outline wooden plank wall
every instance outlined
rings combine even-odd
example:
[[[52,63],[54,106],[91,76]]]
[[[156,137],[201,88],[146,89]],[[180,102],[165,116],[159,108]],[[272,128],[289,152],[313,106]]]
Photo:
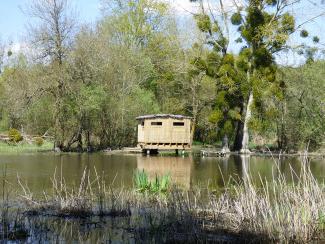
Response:
[[[141,121],[139,121],[138,128],[138,142],[141,143],[182,143],[187,144],[191,143],[191,135],[190,131],[191,127],[191,119],[186,119],[180,120],[169,118],[155,118],[151,119],[146,119],[144,122],[144,126],[142,126]],[[184,126],[174,126],[172,122],[184,122]],[[152,122],[161,122],[163,125],[151,125]]]

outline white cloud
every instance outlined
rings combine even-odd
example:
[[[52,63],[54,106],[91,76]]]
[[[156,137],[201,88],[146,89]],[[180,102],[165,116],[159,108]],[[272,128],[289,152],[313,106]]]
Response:
[[[23,54],[27,59],[31,59],[33,55],[35,52],[35,50],[30,47],[27,43],[23,42],[15,42],[5,46],[4,51],[4,59],[3,61],[5,65],[9,65],[16,62],[17,61],[20,54]],[[11,55],[7,55],[10,53],[11,53]]]
[[[176,11],[176,14],[181,15],[191,14],[200,12],[201,9],[199,1],[195,2],[191,2],[190,0],[164,0],[169,3],[172,8]],[[203,2],[203,6],[206,11],[210,11],[210,10],[215,14],[217,14],[221,12],[221,8],[219,0],[204,0]],[[223,7],[225,11],[235,11],[238,5],[239,6],[243,6],[243,0],[223,0]]]

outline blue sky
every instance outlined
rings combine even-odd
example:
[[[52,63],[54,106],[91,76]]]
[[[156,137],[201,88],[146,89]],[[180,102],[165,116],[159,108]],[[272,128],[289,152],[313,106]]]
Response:
[[[21,9],[33,0],[0,0],[0,39],[6,43],[21,44],[26,42],[24,37],[26,37],[26,26],[28,22],[32,22],[32,20],[22,12]],[[76,10],[78,14],[79,21],[84,24],[93,24],[101,17],[100,4],[102,0],[70,0],[71,4]],[[294,8],[290,9],[295,15],[297,24],[303,23],[304,21],[322,13],[325,13],[325,3],[322,3],[322,0],[300,0],[300,3],[294,6]],[[181,26],[185,26],[182,31],[185,33],[190,29],[189,25],[193,24],[193,20],[188,11],[195,12],[196,9],[190,1],[191,0],[163,0],[171,3],[175,10],[174,12],[179,20],[178,22]],[[303,26],[310,32],[310,36],[319,36],[325,48],[325,15]],[[301,44],[301,38],[299,38],[299,34],[295,34],[289,42],[289,45]],[[233,0],[223,0],[228,4]],[[212,6],[214,0],[209,0]],[[282,54],[281,59],[285,58]],[[240,2],[244,0],[236,0]],[[288,58],[292,61],[292,57]]]
[[[29,21],[31,21],[29,17],[24,14],[20,9],[28,4],[32,0],[0,0],[0,38],[5,41],[19,42],[23,37],[25,33],[26,25]],[[79,19],[83,23],[94,23],[100,16],[100,0],[72,0],[72,6],[77,10]]]
[[[0,37],[4,40],[18,41],[24,33],[26,24],[30,21],[29,17],[23,14],[20,8],[26,6],[31,0],[0,0]],[[70,0],[77,11],[80,21],[84,23],[94,23],[100,16],[100,4],[101,0]],[[301,0],[301,3],[293,9],[298,19],[298,24],[309,18],[325,10],[325,4],[321,4],[322,0]],[[308,25],[308,27],[312,32],[316,32],[322,36],[325,31],[325,18],[323,17]],[[181,12],[182,9],[192,10],[190,0],[164,0],[170,2]],[[184,11],[179,14],[186,14]],[[213,0],[209,1],[213,3]]]

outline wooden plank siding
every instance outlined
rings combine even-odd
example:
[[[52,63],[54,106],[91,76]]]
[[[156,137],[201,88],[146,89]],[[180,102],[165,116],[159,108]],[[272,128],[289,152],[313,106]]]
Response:
[[[141,148],[146,149],[191,149],[191,118],[174,118],[166,116],[167,117],[151,117],[142,119],[138,119],[138,143]]]

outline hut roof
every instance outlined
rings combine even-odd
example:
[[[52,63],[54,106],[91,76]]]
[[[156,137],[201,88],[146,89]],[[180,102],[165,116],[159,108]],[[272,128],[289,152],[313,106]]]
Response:
[[[152,119],[157,118],[171,118],[180,120],[185,119],[192,119],[192,117],[180,115],[168,114],[154,114],[150,115],[145,115],[137,117],[136,116],[136,120]]]

